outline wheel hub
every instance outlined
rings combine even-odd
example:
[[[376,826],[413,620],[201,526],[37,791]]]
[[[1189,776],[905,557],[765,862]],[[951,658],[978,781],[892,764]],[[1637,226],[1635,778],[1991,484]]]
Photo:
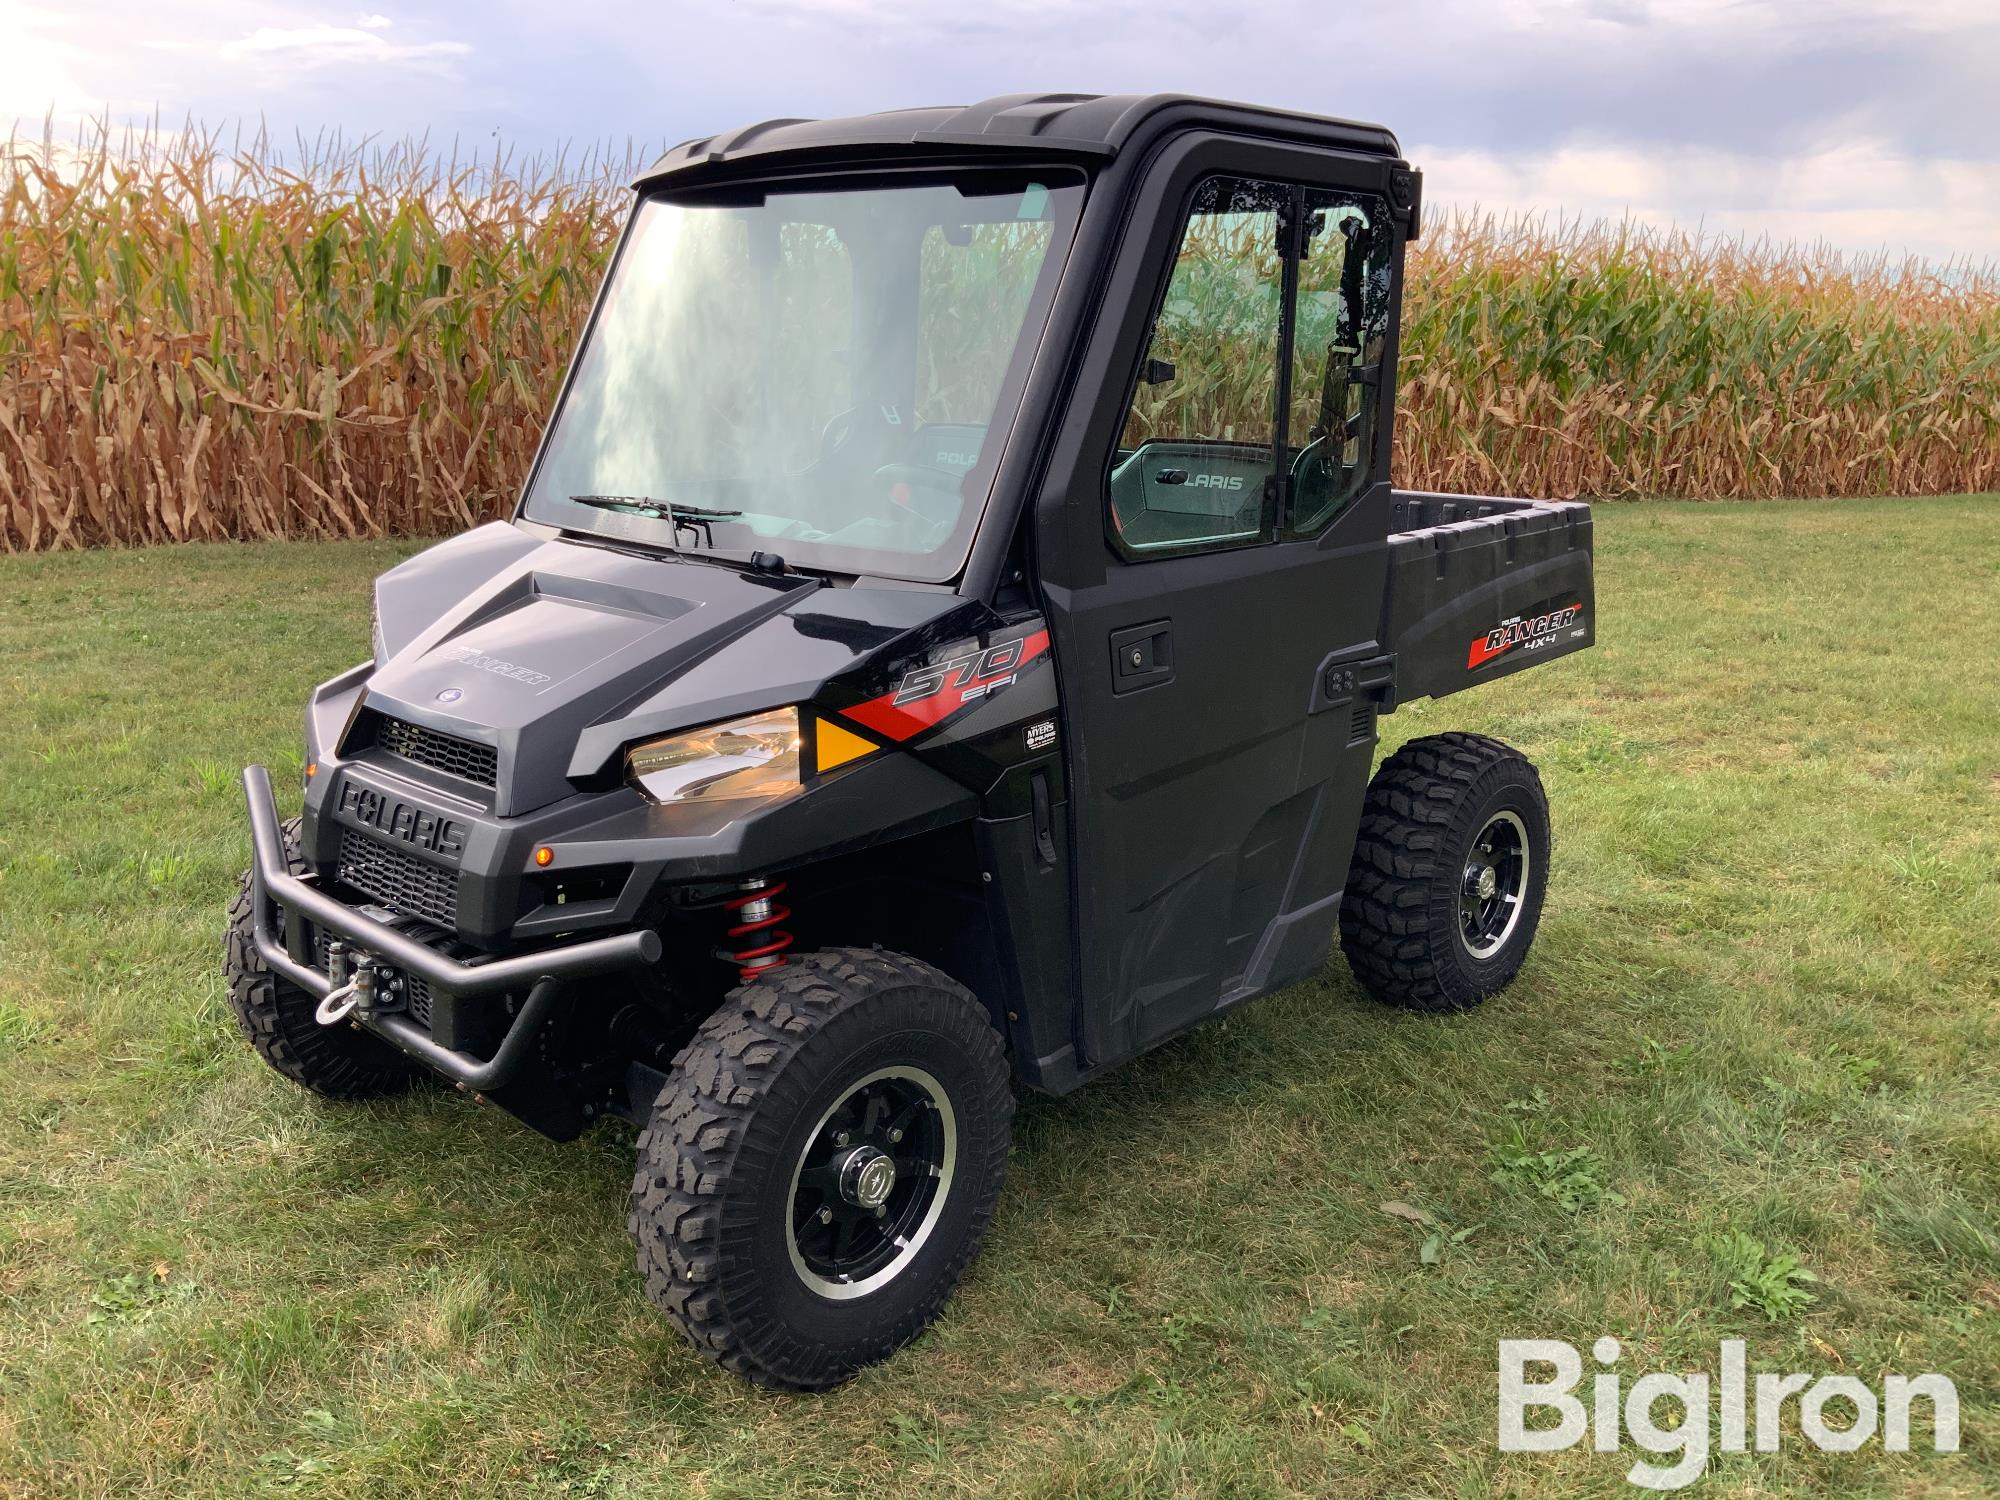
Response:
[[[839,1171],[839,1190],[843,1198],[861,1208],[873,1210],[887,1201],[897,1182],[897,1168],[894,1159],[871,1146],[860,1146],[849,1152]]]
[[[852,1082],[811,1130],[792,1176],[790,1260],[801,1279],[816,1294],[835,1300],[867,1295],[901,1273],[916,1257],[938,1222],[953,1183],[957,1160],[957,1121],[947,1093],[934,1075],[912,1065],[880,1069]]]
[[[1531,857],[1526,825],[1516,812],[1502,809],[1490,818],[1475,837],[1463,868],[1458,904],[1459,932],[1465,950],[1476,959],[1489,959],[1499,952],[1516,930],[1529,884]]]

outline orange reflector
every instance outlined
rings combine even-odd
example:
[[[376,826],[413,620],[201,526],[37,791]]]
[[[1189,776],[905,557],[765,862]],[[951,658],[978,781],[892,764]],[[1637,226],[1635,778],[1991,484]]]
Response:
[[[537,866],[546,867],[554,860],[554,850],[546,845],[536,849],[534,855],[534,861]]]
[[[318,767],[316,762],[306,764],[305,773],[307,779],[311,779],[316,776]]]
[[[879,747],[872,742],[851,732],[829,719],[818,719],[816,726],[815,770],[820,773],[857,760],[876,751]]]

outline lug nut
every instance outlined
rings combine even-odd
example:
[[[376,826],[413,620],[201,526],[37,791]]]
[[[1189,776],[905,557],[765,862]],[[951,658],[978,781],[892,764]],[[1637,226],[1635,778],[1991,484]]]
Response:
[[[847,1146],[850,1142],[850,1134],[846,1131],[841,1131],[836,1133],[834,1140],[835,1145],[841,1147]]]
[[[875,1207],[874,1216],[878,1219],[886,1217],[887,1211],[886,1205]]]
[[[897,1143],[901,1141],[905,1132],[899,1127],[893,1128],[888,1132],[887,1138],[892,1143]]]
[[[823,1207],[819,1212],[818,1217],[822,1224],[830,1223],[833,1217],[831,1209]]]

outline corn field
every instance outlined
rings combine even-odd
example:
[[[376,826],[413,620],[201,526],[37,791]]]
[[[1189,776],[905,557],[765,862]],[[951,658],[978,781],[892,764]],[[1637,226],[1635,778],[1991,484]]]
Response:
[[[308,145],[286,166],[263,139],[226,153],[211,139],[145,137],[114,147],[106,138],[53,164],[47,149],[15,146],[0,165],[0,537],[9,550],[239,537],[330,537],[445,533],[499,513],[519,485],[623,211],[614,163],[517,171],[506,161],[442,162],[414,145],[381,150]]]
[[[458,162],[422,148],[306,143],[290,152],[196,135],[99,136],[67,151],[17,141],[0,151],[0,546],[10,551],[199,539],[443,534],[504,512],[515,495],[623,213],[629,162]],[[1929,268],[1616,227],[1460,217],[1432,225],[1407,266],[1395,479],[1416,488],[1570,497],[1918,494],[2000,489],[2000,281],[1989,267]],[[1241,388],[1246,423],[1269,398],[1269,372],[1203,371],[1214,388]]]

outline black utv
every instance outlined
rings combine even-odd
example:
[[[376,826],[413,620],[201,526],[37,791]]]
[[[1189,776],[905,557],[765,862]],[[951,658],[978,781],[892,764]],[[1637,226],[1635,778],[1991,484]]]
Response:
[[[281,826],[264,769],[245,772],[255,862],[228,926],[232,1005],[256,1049],[288,1078],[337,1099],[385,1095],[437,1074],[561,1140],[612,1114],[640,1127],[630,1224],[649,1295],[703,1353],[758,1383],[826,1388],[916,1336],[962,1277],[993,1211],[1007,1161],[1014,1086],[1063,1092],[1210,1017],[1320,970],[1337,936],[1364,988],[1387,1002],[1440,1013],[1473,1005],[1513,979],[1534,936],[1549,866],[1547,803],[1532,765],[1494,739],[1451,733],[1408,743],[1370,777],[1379,714],[1574,652],[1593,641],[1592,524],[1586,505],[1397,492],[1389,479],[1403,254],[1420,227],[1420,179],[1383,128],[1187,97],[1021,96],[833,121],[778,120],[674,147],[647,173],[513,517],[430,548],[378,580],[372,659],[320,686],[309,705],[303,818]]]

